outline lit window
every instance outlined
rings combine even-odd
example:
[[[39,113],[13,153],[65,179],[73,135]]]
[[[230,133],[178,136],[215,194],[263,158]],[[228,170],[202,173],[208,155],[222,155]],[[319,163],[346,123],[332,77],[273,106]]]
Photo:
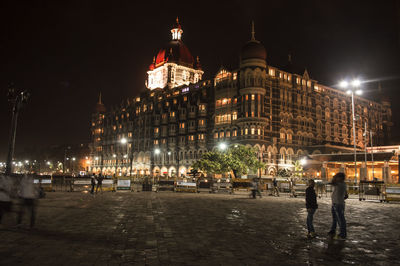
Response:
[[[187,96],[184,96],[183,99],[185,101],[187,101]]]
[[[159,128],[154,128],[154,133],[159,133]]]
[[[251,112],[251,117],[254,117],[254,111]]]
[[[300,78],[296,78],[296,83],[299,84],[300,84]]]
[[[258,129],[257,131],[258,135],[261,135],[261,129]]]
[[[205,123],[204,119],[200,119],[202,120],[199,120],[199,124],[200,126],[204,126],[204,121]]]
[[[253,128],[251,128],[251,134],[254,135],[255,133],[255,129]]]
[[[247,102],[248,100],[248,96],[247,94],[245,98],[246,100]]]
[[[232,120],[237,120],[237,112],[233,112],[232,115]]]
[[[225,132],[221,131],[219,137],[222,138],[224,137],[224,133]]]
[[[154,144],[157,145],[158,145],[159,141],[158,143],[158,140],[154,140]]]
[[[175,117],[175,112],[171,112],[170,115],[170,117]]]
[[[230,136],[230,131],[227,131],[226,133],[226,137],[229,138]]]
[[[275,70],[274,69],[270,69],[269,72],[270,77],[271,76],[275,76]]]
[[[218,133],[216,133],[218,132],[214,133],[214,138],[217,139],[218,137]]]
[[[255,100],[255,95],[253,93],[251,96],[251,100],[255,101],[253,100]]]
[[[184,129],[185,127],[185,123],[180,123],[180,128]]]
[[[245,135],[249,134],[248,133],[248,129],[246,127],[245,131]]]
[[[237,136],[237,130],[234,130],[232,136],[235,137]]]

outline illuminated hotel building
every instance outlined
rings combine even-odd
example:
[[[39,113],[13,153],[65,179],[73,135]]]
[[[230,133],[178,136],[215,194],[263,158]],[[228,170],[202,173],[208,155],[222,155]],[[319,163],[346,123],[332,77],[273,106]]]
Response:
[[[292,168],[294,160],[305,154],[350,152],[353,145],[351,97],[343,91],[325,86],[310,78],[306,70],[303,74],[290,73],[269,65],[266,61],[267,55],[264,46],[255,38],[254,27],[250,39],[241,49],[239,67],[234,70],[221,68],[212,80],[202,80],[203,72],[198,58],[194,59],[189,50],[182,41],[183,31],[178,21],[172,31],[172,40],[154,57],[147,73],[146,90],[135,98],[127,99],[119,105],[106,110],[100,99],[92,118],[92,171],[110,175],[117,174],[174,175],[178,172],[184,174],[189,170],[192,164],[206,152],[215,149],[220,142],[230,144],[239,143],[257,148],[259,159],[268,164],[263,175],[274,175],[279,168]],[[355,95],[356,131],[357,147],[362,150],[365,146],[363,132],[365,123],[373,133],[374,145],[382,145],[389,135],[391,123],[391,110],[389,101],[372,101]],[[128,141],[124,144],[120,142],[124,138]]]

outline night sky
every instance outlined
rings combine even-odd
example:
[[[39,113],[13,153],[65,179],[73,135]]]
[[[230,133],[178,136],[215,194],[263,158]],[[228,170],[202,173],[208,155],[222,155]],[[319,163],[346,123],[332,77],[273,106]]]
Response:
[[[171,39],[170,30],[178,15],[184,32],[182,38],[194,57],[199,56],[206,78],[212,78],[221,65],[231,68],[238,67],[240,49],[250,37],[251,19],[255,22],[256,39],[263,43],[267,51],[267,63],[281,68],[287,64],[287,55],[292,53],[292,62],[299,69],[307,68],[311,77],[323,84],[333,86],[344,78],[360,77],[365,80],[376,81],[363,84],[367,97],[377,97],[377,79],[381,81],[383,92],[392,99],[394,118],[393,140],[400,144],[399,106],[400,40],[400,1],[209,1],[143,1],[139,3],[132,1],[13,1],[2,0],[0,6],[0,160],[4,161],[6,157],[11,111],[6,95],[8,85],[12,81],[17,88],[30,90],[32,97],[20,113],[16,149],[21,151],[28,147],[46,147],[50,145],[86,143],[90,140],[90,117],[101,90],[106,107],[117,104],[143,90],[148,67],[156,53]]]

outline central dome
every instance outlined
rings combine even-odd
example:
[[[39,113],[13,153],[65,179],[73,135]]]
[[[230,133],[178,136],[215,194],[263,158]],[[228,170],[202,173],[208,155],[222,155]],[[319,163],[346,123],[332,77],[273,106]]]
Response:
[[[241,51],[241,60],[252,59],[261,59],[265,61],[267,56],[266,51],[263,45],[258,41],[254,40],[250,40],[250,41],[246,43],[243,47]]]
[[[181,40],[171,40],[166,46],[159,51],[156,57],[155,62],[155,67],[156,67],[163,64],[167,62],[171,62],[186,66],[192,68],[193,68],[194,63],[194,59],[188,48],[186,46]]]

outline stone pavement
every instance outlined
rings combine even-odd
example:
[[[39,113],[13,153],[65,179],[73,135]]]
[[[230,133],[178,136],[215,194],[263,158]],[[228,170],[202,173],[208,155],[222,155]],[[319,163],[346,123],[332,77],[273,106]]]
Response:
[[[0,232],[0,265],[348,265],[399,265],[400,246],[398,240],[400,236],[400,204],[391,203],[359,202],[356,198],[347,200],[346,213],[348,225],[348,239],[344,241],[329,240],[325,235],[330,225],[330,202],[328,198],[319,199],[319,208],[315,215],[314,225],[320,236],[312,240],[306,240],[306,214],[304,198],[272,197],[264,197],[260,199],[251,199],[244,195],[174,193],[170,192],[103,193],[94,197],[88,194],[80,193],[55,192],[47,194],[47,198],[39,200],[37,226],[29,231],[27,218],[23,228],[15,228],[15,214],[5,215]]]

